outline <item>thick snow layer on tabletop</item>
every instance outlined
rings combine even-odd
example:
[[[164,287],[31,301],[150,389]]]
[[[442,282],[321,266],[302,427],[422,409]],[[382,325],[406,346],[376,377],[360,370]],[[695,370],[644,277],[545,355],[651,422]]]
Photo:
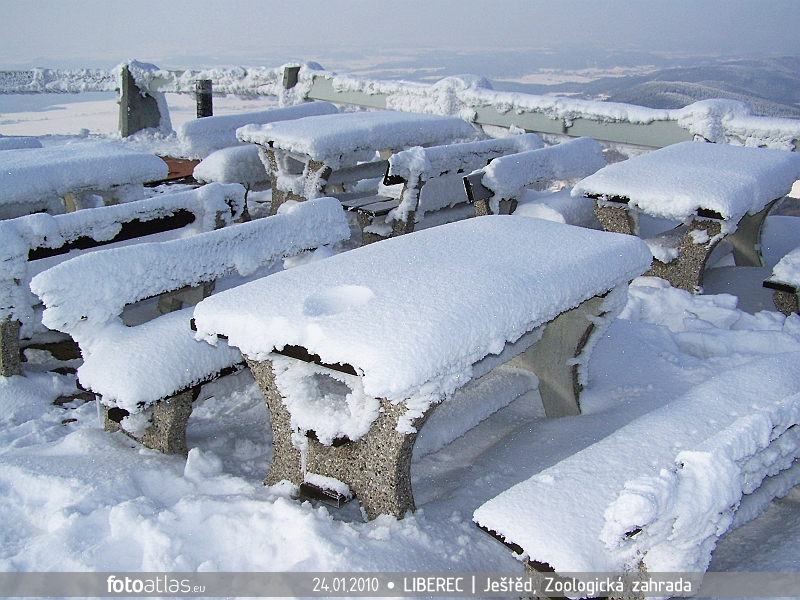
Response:
[[[70,333],[88,351],[95,335],[109,322],[117,319],[125,305],[169,291],[215,279],[234,272],[247,275],[271,261],[309,249],[347,239],[350,233],[341,205],[333,198],[324,198],[288,206],[278,215],[195,235],[189,238],[103,250],[74,258],[39,274],[31,282],[31,288],[42,300],[46,307],[42,320],[47,327]]]
[[[472,364],[488,355],[500,353],[506,344],[591,297],[627,282],[650,267],[651,256],[643,242],[632,236],[617,235],[534,219],[511,216],[491,216],[456,222],[373,244],[315,263],[304,265],[208,298],[194,309],[199,336],[213,340],[220,333],[249,357],[260,361],[287,345],[300,345],[326,362],[353,365],[362,375],[365,394],[406,402],[410,414],[420,412],[472,379]]]
[[[649,570],[705,570],[716,540],[730,525],[729,515],[739,502],[735,496],[742,480],[729,479],[731,459],[738,455],[757,457],[749,467],[763,475],[771,467],[754,465],[761,459],[778,464],[782,455],[797,453],[798,439],[788,435],[786,452],[758,453],[770,439],[768,426],[751,428],[740,419],[781,422],[778,433],[786,429],[797,411],[785,407],[784,399],[800,392],[800,372],[795,368],[800,355],[797,351],[759,358],[711,378],[677,400],[634,421],[614,433],[492,499],[474,512],[474,520],[522,547],[529,558],[547,563],[560,572],[623,571],[636,569],[641,559]],[[688,467],[681,493],[667,498],[669,485],[635,497],[639,502],[626,504],[624,499],[632,500],[642,476],[676,484],[680,460],[686,456],[695,462]],[[616,535],[615,520],[633,521],[644,527],[651,519],[666,530],[635,536]],[[632,550],[643,539],[664,541],[671,533],[675,536],[650,557],[646,542]],[[699,452],[719,452],[720,467],[706,468],[712,461],[704,460]],[[717,499],[728,504],[723,508],[716,504]],[[664,520],[654,521],[661,511]]]
[[[335,170],[373,159],[376,151],[391,149],[397,150],[416,145],[436,145],[474,139],[476,135],[475,129],[464,120],[447,116],[386,111],[375,111],[316,116],[264,125],[248,125],[237,130],[237,136],[240,140],[266,146],[271,142],[274,148],[306,156],[326,164]]]
[[[771,278],[775,281],[788,284],[800,289],[800,246],[783,257],[773,268],[773,273]]]
[[[194,168],[193,175],[195,179],[202,182],[240,183],[249,188],[258,183],[269,180],[269,174],[259,155],[259,147],[252,144],[221,149],[213,152],[203,160]]]
[[[42,146],[41,142],[36,137],[24,136],[11,136],[9,137],[0,135],[0,150],[24,149],[29,148],[41,148]]]
[[[602,149],[596,141],[587,137],[582,137],[553,146],[498,158],[481,170],[482,174],[481,183],[494,192],[493,201],[516,198],[523,189],[536,183],[548,180],[573,180],[589,176],[605,166]]]
[[[242,143],[236,138],[236,130],[241,127],[252,124],[262,124],[311,116],[338,113],[338,108],[329,102],[307,102],[299,105],[256,112],[244,113],[207,117],[191,120],[184,123],[178,128],[177,135],[182,148],[187,156],[202,158],[209,156],[214,151],[229,147],[237,146]]]
[[[701,208],[719,212],[725,219],[736,223],[745,213],[756,214],[769,202],[785,195],[800,176],[800,154],[783,151],[696,142],[682,142],[608,166],[578,183],[573,191],[573,195],[595,195],[607,200],[616,197],[629,198],[630,204],[651,215],[668,219],[685,220]]]
[[[169,313],[135,327],[126,327],[119,321],[109,324],[88,353],[84,353],[84,363],[78,368],[78,378],[83,387],[101,395],[104,405],[121,407],[132,414],[139,413],[150,404],[191,386],[241,361],[241,354],[221,340],[216,347],[196,340],[190,326],[193,307]]]
[[[113,187],[163,179],[168,175],[168,169],[166,163],[153,154],[131,150],[116,144],[101,142],[81,142],[68,145],[0,152],[0,204],[39,200],[43,197],[60,197],[67,193],[85,189],[106,190]]]
[[[446,185],[444,190],[431,191],[430,187],[436,187],[437,178],[445,174],[455,177],[460,173],[469,173],[484,166],[491,160],[499,156],[542,148],[544,143],[540,136],[530,133],[500,138],[425,148],[417,146],[390,156],[388,174],[402,177],[408,184],[403,190],[400,206],[391,212],[388,219],[406,221],[411,210],[416,210],[415,218],[420,219],[426,211],[432,211],[467,200],[459,176],[457,180],[456,193],[449,192],[453,186]],[[428,189],[423,188],[422,196],[426,196],[426,203],[420,202],[420,193],[417,184],[427,182]]]
[[[556,192],[524,190],[521,195],[518,205],[514,212],[515,215],[532,217],[589,228],[598,229],[602,228],[594,212],[594,203],[592,199],[580,197],[576,198],[571,195],[572,188],[565,188]]]
[[[120,231],[123,223],[136,220],[147,221],[172,215],[183,209],[195,214],[194,228],[199,232],[215,230],[219,218],[226,224],[241,213],[244,205],[244,191],[240,185],[211,184],[197,189],[162,195],[140,201],[79,211],[60,215],[36,214],[0,221],[0,318],[13,318],[25,324],[33,317],[28,289],[30,274],[27,258],[29,250],[39,248],[58,248],[85,236],[96,241],[112,240]]]

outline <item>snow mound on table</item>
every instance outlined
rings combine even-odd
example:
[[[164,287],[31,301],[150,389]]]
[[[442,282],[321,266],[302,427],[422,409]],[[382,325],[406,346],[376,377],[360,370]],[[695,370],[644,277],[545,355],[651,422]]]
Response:
[[[475,139],[476,133],[472,126],[464,120],[447,116],[386,111],[325,115],[263,125],[248,125],[237,130],[237,136],[240,140],[266,146],[271,143],[274,148],[305,156],[324,163],[335,170],[373,159],[377,150],[398,149],[419,145],[434,145]]]
[[[791,190],[793,184],[800,176],[800,155],[785,151],[697,142],[682,142],[608,166],[578,183],[572,193],[576,196],[598,196],[606,200],[616,197],[628,198],[630,206],[639,208],[650,215],[677,220],[687,220],[700,208],[716,211],[725,219],[737,223],[746,213],[757,214],[768,202],[782,197]]]
[[[241,127],[252,124],[262,124],[311,116],[337,113],[338,109],[332,104],[327,102],[308,102],[299,105],[256,112],[207,117],[191,120],[184,123],[178,128],[177,135],[182,148],[186,155],[201,158],[205,158],[217,150],[242,145],[236,136],[236,130]]]
[[[193,175],[195,179],[202,182],[239,183],[249,188],[258,183],[269,181],[269,175],[264,164],[261,159],[258,145],[248,145],[221,149],[210,154],[194,168]]]
[[[214,340],[219,333],[251,359],[264,360],[286,345],[299,345],[329,364],[351,364],[363,377],[364,394],[406,404],[411,419],[472,379],[472,365],[489,354],[497,354],[522,335],[593,296],[625,284],[648,268],[652,256],[640,239],[516,216],[496,216],[477,218],[432,228],[331,257],[323,262],[304,265],[208,298],[194,309],[199,336]],[[319,295],[344,287],[371,291],[319,311]]]
[[[66,145],[4,152],[0,153],[0,204],[39,200],[43,197],[61,197],[67,193],[83,189],[107,190],[113,187],[159,180],[167,178],[168,170],[166,163],[153,154],[131,150],[116,144],[104,142],[79,142]]]

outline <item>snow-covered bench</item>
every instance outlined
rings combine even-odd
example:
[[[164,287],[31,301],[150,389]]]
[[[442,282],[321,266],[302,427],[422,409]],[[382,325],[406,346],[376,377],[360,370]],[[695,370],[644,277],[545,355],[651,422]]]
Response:
[[[773,301],[777,309],[788,316],[799,311],[800,271],[800,246],[782,258],[773,268],[772,276],[763,282],[763,286],[773,289]]]
[[[70,334],[79,344],[84,361],[77,371],[80,385],[100,396],[106,411],[106,429],[120,429],[147,446],[168,453],[186,453],[185,426],[200,385],[242,362],[240,352],[224,343],[213,346],[196,340],[191,329],[192,307],[174,311],[134,327],[126,327],[119,316],[125,306],[153,296],[191,286],[197,288],[234,272],[244,276],[275,260],[349,238],[349,226],[337,200],[324,197],[313,202],[287,206],[281,214],[180,239],[97,251],[65,262],[35,276],[30,287],[44,302],[43,322],[48,327]]]
[[[501,138],[424,148],[419,146],[394,154],[388,159],[388,168],[383,181],[385,186],[402,185],[402,191],[399,198],[370,197],[343,204],[357,210],[357,219],[362,232],[362,244],[369,243],[413,231],[416,220],[420,220],[426,212],[432,212],[466,202],[460,174],[469,173],[484,166],[497,157],[542,148],[545,142],[536,134],[529,133]]]
[[[702,289],[704,267],[709,254],[723,238],[732,244],[735,263],[739,266],[762,266],[759,249],[762,224],[774,203],[788,193],[800,175],[800,157],[795,153],[777,150],[700,142],[682,142],[604,168],[575,185],[573,195],[595,198],[597,215],[606,230],[638,235],[639,213],[679,223],[677,227],[647,240],[656,259],[649,274],[667,279],[673,286],[694,292]]]
[[[579,395],[590,350],[606,324],[597,317],[624,305],[628,281],[648,269],[652,255],[637,238],[523,217],[491,216],[450,223],[364,246],[318,263],[309,263],[204,299],[194,310],[198,335],[215,343],[220,335],[244,354],[267,402],[273,435],[273,456],[265,483],[274,484],[286,479],[308,494],[316,492],[340,500],[355,494],[369,519],[385,513],[401,518],[415,507],[409,470],[417,433],[436,406],[469,383],[505,363],[538,377],[538,387],[547,416],[579,414]]]
[[[387,166],[386,160],[391,153],[415,146],[429,146],[476,139],[475,129],[464,120],[448,116],[389,111],[377,111],[323,115],[261,125],[251,125],[238,129],[237,136],[240,140],[261,146],[272,184],[272,213],[287,199],[300,201],[325,195],[338,197],[343,202],[365,196],[374,196],[377,188],[377,180],[385,174]],[[374,180],[375,185],[362,188],[358,182]]]
[[[63,212],[65,206],[68,211],[108,204],[123,203],[144,198],[143,183],[167,178],[168,170],[166,163],[153,154],[131,150],[116,144],[96,142],[81,142],[59,146],[5,151],[0,153],[0,212],[7,216],[28,214],[46,209]]]
[[[583,137],[551,146],[496,159],[486,166],[463,178],[463,184],[469,201],[474,204],[477,215],[513,213],[525,190],[534,185],[554,180],[570,181],[587,177],[605,166],[605,160],[602,154],[602,149],[596,141],[588,137]]]
[[[244,186],[246,201],[250,191],[255,190],[263,190],[268,186],[270,177],[260,157],[260,149],[256,146],[252,144],[221,149],[214,152],[204,159],[194,168],[193,175],[194,179],[201,183],[217,182],[222,183],[237,183]],[[245,203],[244,220],[248,220],[250,216]]]
[[[307,102],[299,105],[262,111],[200,118],[183,123],[178,129],[177,136],[184,154],[193,158],[203,159],[219,149],[238,146],[242,144],[236,137],[236,129],[251,124],[264,124],[272,122],[295,119],[309,116],[335,113],[339,111],[333,104],[326,102]]]
[[[508,545],[531,570],[554,570],[558,573],[623,572],[705,572],[718,539],[726,532],[758,516],[774,498],[782,496],[800,482],[800,378],[799,353],[784,353],[754,360],[704,382],[679,399],[632,422],[598,442],[513,487],[479,507],[472,518],[479,526]]]
[[[35,274],[73,257],[80,252],[110,244],[162,234],[185,236],[218,228],[228,224],[241,213],[244,201],[242,187],[213,184],[194,190],[162,195],[129,203],[58,215],[36,214],[0,221],[0,338],[3,344],[0,359],[0,376],[22,375],[19,353],[20,339],[42,343],[53,341],[53,336],[42,326],[38,308],[38,300],[29,290],[29,282]]]

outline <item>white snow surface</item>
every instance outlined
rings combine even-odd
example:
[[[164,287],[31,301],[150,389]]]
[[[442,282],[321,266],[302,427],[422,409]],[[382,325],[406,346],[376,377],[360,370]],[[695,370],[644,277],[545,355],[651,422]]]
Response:
[[[61,197],[67,193],[88,189],[102,191],[118,186],[154,181],[166,178],[168,171],[166,163],[153,154],[131,150],[117,144],[105,142],[83,142],[65,145],[0,152],[0,204],[6,204],[38,201],[44,198]]]
[[[800,453],[797,422],[800,418],[800,372],[795,368],[800,355],[796,350],[762,358],[720,374],[663,407],[629,423],[611,435],[521,483],[481,506],[474,514],[474,520],[522,547],[529,558],[546,563],[560,572],[618,571],[637,570],[639,560],[652,572],[705,571],[718,538],[728,530],[743,493],[751,493],[767,477],[788,468]],[[800,475],[782,493],[800,481]],[[642,529],[636,536],[625,534]],[[793,324],[796,336],[798,323]]]
[[[589,176],[605,166],[602,149],[596,141],[586,136],[545,148],[523,152],[495,159],[480,171],[482,175],[481,181],[483,185],[494,192],[492,201],[496,203],[505,199],[517,198],[523,189],[536,183],[549,180],[574,180]]]
[[[205,158],[215,151],[225,148],[242,145],[236,136],[237,129],[250,124],[262,124],[317,115],[338,113],[338,108],[329,102],[306,102],[293,106],[273,109],[264,111],[216,116],[200,118],[185,122],[177,129],[177,135],[183,151],[188,157]]]
[[[239,183],[249,188],[258,183],[269,181],[269,174],[259,155],[259,146],[252,145],[237,146],[214,151],[204,159],[194,168],[193,175],[196,180],[201,182]]]
[[[573,195],[598,195],[607,200],[614,196],[628,198],[630,204],[651,215],[668,219],[687,220],[700,208],[716,211],[725,219],[737,223],[742,216],[759,212],[766,204],[787,194],[800,176],[800,155],[790,152],[766,149],[697,142],[682,142],[608,166],[578,183],[573,190]]]
[[[196,215],[192,228],[195,232],[212,231],[220,218],[226,224],[241,214],[244,202],[242,187],[213,184],[193,190],[161,195],[149,199],[111,206],[105,206],[59,215],[52,215],[41,213],[0,221],[0,318],[11,318],[27,325],[33,317],[32,302],[36,303],[28,291],[30,279],[35,272],[28,262],[28,250],[39,248],[59,248],[84,236],[97,241],[110,241],[120,232],[122,224],[134,220],[147,221],[171,215],[181,210],[188,210]],[[70,255],[64,255],[63,260],[69,259]]]
[[[786,255],[773,267],[773,271],[771,279],[775,281],[788,284],[800,290],[800,246]]]
[[[491,216],[457,222],[390,239],[268,277],[202,300],[194,312],[199,336],[213,341],[219,333],[251,359],[264,360],[286,345],[299,345],[320,356],[323,362],[350,364],[362,375],[364,393],[396,402],[405,400],[411,418],[472,379],[472,365],[489,354],[496,354],[520,336],[589,298],[623,284],[648,269],[652,257],[643,242],[635,237],[605,233],[534,219],[511,216]]]
[[[594,201],[588,198],[578,197],[572,197],[571,192],[572,188],[567,187],[555,192],[547,191],[524,190],[520,196],[518,205],[514,212],[515,215],[532,217],[594,229],[602,228],[594,212]]]
[[[0,150],[7,150],[31,148],[41,148],[42,145],[38,138],[29,136],[4,136],[0,135]]]
[[[305,156],[324,163],[335,170],[373,159],[377,150],[399,150],[416,145],[435,145],[475,139],[477,131],[464,120],[449,116],[389,111],[344,113],[318,116],[261,125],[248,125],[237,130],[237,136],[240,140],[266,146],[271,143],[274,148]]]

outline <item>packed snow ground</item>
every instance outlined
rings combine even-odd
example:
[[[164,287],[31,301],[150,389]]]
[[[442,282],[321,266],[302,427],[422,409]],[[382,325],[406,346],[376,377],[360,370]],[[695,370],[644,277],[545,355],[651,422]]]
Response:
[[[522,571],[522,565],[504,547],[477,529],[471,521],[473,511],[490,498],[605,437],[636,418],[677,399],[702,382],[770,354],[800,350],[800,339],[776,312],[754,318],[736,309],[733,296],[694,296],[641,279],[632,287],[627,308],[598,343],[589,366],[589,383],[581,398],[584,415],[544,420],[535,393],[521,397],[451,443],[414,461],[412,475],[418,512],[401,521],[386,516],[365,524],[355,501],[338,510],[292,500],[288,488],[262,486],[271,454],[268,415],[259,391],[248,371],[205,385],[187,428],[188,460],[144,449],[123,435],[103,433],[94,403],[55,406],[52,401],[74,389],[74,376],[54,374],[53,368],[78,364],[58,361],[44,351],[27,351],[26,376],[0,380],[0,571],[207,571],[360,570],[445,571]],[[721,539],[709,570],[800,571],[800,494],[796,489],[773,503],[762,516]],[[770,217],[764,251],[770,267],[799,239],[796,217]],[[42,132],[0,130],[0,134],[53,134],[44,123]],[[151,147],[171,141],[139,139],[128,143]],[[59,137],[45,137],[45,145],[62,142]],[[750,297],[742,297],[740,304],[759,304]]]

